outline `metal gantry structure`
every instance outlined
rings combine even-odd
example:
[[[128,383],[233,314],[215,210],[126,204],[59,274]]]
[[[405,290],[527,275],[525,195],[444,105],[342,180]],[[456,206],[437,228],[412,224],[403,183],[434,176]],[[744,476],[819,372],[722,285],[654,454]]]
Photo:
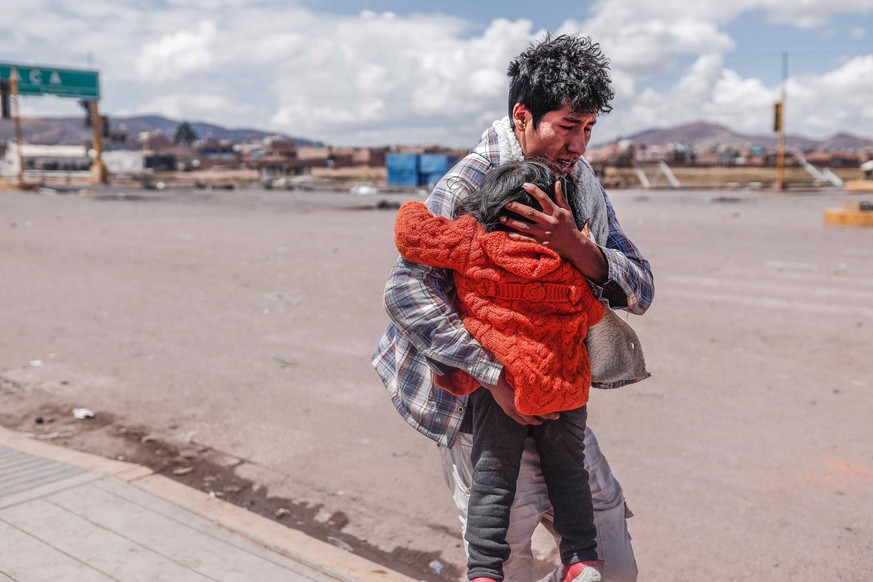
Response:
[[[93,147],[95,154],[91,169],[92,181],[104,183],[107,178],[106,168],[102,160],[102,119],[99,113],[99,101],[100,95],[99,72],[95,70],[73,69],[48,66],[37,66],[6,63],[0,63],[0,93],[2,93],[4,117],[8,115],[14,119],[18,158],[18,180],[20,187],[24,181],[24,164],[21,141],[22,137],[19,99],[23,96],[55,95],[60,97],[75,98],[87,107],[94,131]],[[8,107],[11,99],[12,107]]]

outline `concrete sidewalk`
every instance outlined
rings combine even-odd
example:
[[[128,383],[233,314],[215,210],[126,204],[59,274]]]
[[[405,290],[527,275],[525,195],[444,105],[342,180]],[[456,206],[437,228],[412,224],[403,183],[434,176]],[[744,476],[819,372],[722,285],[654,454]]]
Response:
[[[298,581],[360,581],[411,582],[409,578],[221,500],[154,473],[146,467],[115,461],[36,441],[0,427],[0,582],[195,581],[245,582]]]

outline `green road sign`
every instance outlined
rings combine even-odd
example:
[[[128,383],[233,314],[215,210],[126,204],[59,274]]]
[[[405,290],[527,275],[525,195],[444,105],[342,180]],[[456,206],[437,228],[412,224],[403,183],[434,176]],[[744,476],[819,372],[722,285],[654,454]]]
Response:
[[[18,81],[18,94],[23,95],[42,95],[49,94],[86,100],[99,100],[99,73],[95,71],[26,66],[0,63],[0,79],[12,79],[12,68],[16,70]]]

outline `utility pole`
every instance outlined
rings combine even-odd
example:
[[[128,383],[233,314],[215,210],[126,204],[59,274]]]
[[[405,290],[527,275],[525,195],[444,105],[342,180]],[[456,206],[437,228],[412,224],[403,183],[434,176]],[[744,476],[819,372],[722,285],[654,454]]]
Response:
[[[10,71],[11,83],[11,95],[14,106],[14,119],[16,142],[16,146],[18,161],[18,187],[23,190],[24,184],[24,157],[22,149],[22,135],[20,113],[20,106],[18,88],[18,74],[17,69],[13,67]]]
[[[94,133],[93,148],[95,152],[95,157],[90,170],[92,182],[98,184],[105,184],[108,180],[108,173],[102,159],[103,148],[102,147],[102,119],[99,112],[98,100],[90,100],[90,109]]]
[[[782,51],[782,77],[780,95],[780,100],[776,105],[774,109],[774,130],[779,132],[778,140],[777,163],[777,177],[774,186],[774,190],[781,191],[785,189],[785,126],[784,122],[785,117],[786,88],[788,65],[788,55],[787,51]]]

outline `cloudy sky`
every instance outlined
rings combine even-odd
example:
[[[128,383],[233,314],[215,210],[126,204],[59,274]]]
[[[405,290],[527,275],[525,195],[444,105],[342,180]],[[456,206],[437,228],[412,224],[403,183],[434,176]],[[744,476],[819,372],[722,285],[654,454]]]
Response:
[[[823,138],[842,131],[873,138],[873,3],[869,0],[731,0],[723,3],[688,0],[501,1],[339,0],[0,0],[0,62],[98,68],[101,74],[102,111],[111,115],[155,114],[234,127],[255,127],[342,145],[437,143],[467,148],[493,119],[505,114],[506,67],[510,59],[545,32],[581,31],[601,43],[611,61],[617,96],[613,112],[599,120],[594,142],[604,141],[649,128],[706,119],[760,135],[770,130],[773,103],[779,96],[783,50],[789,54],[787,125],[789,132]],[[23,113],[30,115],[78,115],[74,101],[48,97],[24,98]]]

